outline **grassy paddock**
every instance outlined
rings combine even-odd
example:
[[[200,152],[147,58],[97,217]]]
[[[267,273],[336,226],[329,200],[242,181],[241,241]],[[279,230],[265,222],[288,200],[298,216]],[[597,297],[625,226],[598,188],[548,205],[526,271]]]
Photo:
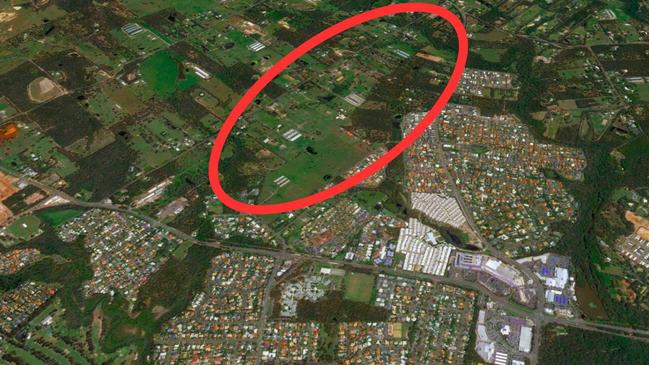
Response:
[[[352,273],[354,272],[346,274],[344,283],[345,285],[344,299],[354,301],[365,303],[370,303],[372,296],[372,291],[374,284],[375,277],[373,275],[361,273]]]

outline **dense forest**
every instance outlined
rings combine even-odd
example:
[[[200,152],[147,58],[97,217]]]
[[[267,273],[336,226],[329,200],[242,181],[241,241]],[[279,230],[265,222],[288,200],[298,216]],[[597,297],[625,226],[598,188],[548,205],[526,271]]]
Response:
[[[558,365],[566,364],[573,365],[600,365],[633,364],[649,364],[649,347],[646,343],[622,337],[573,328],[566,328],[554,326],[545,326],[542,345],[540,351],[539,363]]]
[[[543,135],[544,126],[530,117],[530,113],[541,110],[542,96],[538,91],[544,89],[544,77],[548,72],[548,65],[534,62],[533,55],[537,53],[535,44],[528,39],[522,39],[517,42],[518,47],[508,51],[509,55],[506,59],[513,60],[513,64],[508,64],[505,69],[519,75],[520,87],[519,100],[511,108],[518,117],[530,127],[535,139],[549,143],[566,145],[579,148],[584,152],[587,162],[584,181],[571,181],[560,178],[579,203],[578,217],[575,223],[561,225],[560,229],[564,235],[557,249],[560,253],[571,257],[576,268],[578,285],[593,289],[601,300],[607,315],[611,321],[638,326],[649,326],[649,317],[638,304],[621,302],[612,297],[610,284],[600,271],[605,255],[598,243],[602,239],[608,239],[629,233],[622,227],[613,227],[601,212],[610,202],[611,196],[615,189],[624,187],[635,188],[648,185],[646,167],[649,162],[649,154],[644,153],[649,149],[649,143],[644,136],[631,137],[631,142],[634,147],[625,154],[625,170],[619,169],[610,153],[630,141],[609,131],[598,141],[584,140],[579,137],[578,127],[566,127],[561,129],[555,139],[550,140]],[[646,110],[639,110],[634,114],[638,123],[644,130],[649,123]]]

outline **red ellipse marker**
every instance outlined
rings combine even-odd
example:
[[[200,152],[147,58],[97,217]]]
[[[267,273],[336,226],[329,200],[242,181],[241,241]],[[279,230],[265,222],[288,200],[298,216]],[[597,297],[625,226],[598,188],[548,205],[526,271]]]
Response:
[[[445,8],[437,5],[422,3],[402,3],[376,8],[351,17],[336,24],[315,35],[282,58],[257,80],[237,103],[225,121],[216,137],[210,157],[208,175],[212,189],[221,202],[232,209],[249,214],[276,214],[304,208],[331,198],[351,188],[371,176],[398,156],[418,138],[440,113],[453,94],[463,74],[468,53],[468,41],[465,28],[457,16]],[[384,155],[364,169],[344,181],[329,188],[306,197],[283,203],[258,205],[244,203],[236,200],[224,191],[219,176],[219,161],[228,136],[239,118],[252,101],[274,77],[299,58],[323,42],[345,31],[368,21],[385,16],[408,12],[422,12],[440,16],[451,24],[455,31],[458,41],[458,51],[456,63],[446,86],[438,99],[429,111],[414,129]]]

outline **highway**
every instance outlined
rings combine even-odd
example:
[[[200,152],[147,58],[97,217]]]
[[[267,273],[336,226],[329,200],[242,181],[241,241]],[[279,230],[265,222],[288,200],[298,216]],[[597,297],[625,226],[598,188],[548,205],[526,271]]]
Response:
[[[250,254],[270,256],[277,260],[272,277],[265,290],[265,297],[269,299],[276,273],[283,260],[291,260],[295,262],[310,261],[315,261],[351,269],[357,269],[378,274],[382,274],[416,279],[460,287],[478,292],[488,297],[512,314],[517,316],[531,318],[536,324],[535,338],[540,338],[539,334],[544,324],[552,323],[592,331],[621,336],[649,343],[649,330],[585,320],[576,318],[572,319],[551,316],[544,313],[542,304],[533,309],[514,303],[507,298],[499,296],[477,283],[461,279],[437,276],[429,274],[382,267],[367,264],[337,261],[330,258],[310,254],[290,252],[283,246],[279,248],[266,248],[243,246],[232,242],[214,241],[201,241],[186,233],[141,213],[125,207],[109,203],[81,201],[61,191],[24,176],[22,180],[41,189],[51,195],[56,195],[68,201],[70,205],[86,208],[103,209],[121,212],[146,221],[153,227],[158,227],[164,229],[193,244],[206,246],[227,251],[236,251]],[[489,243],[481,237],[483,244],[488,248],[490,253],[502,260],[528,272],[527,268],[490,247]],[[259,324],[262,329],[272,308],[270,300],[265,300],[263,304],[263,311]],[[540,342],[535,341],[536,348]]]
[[[481,245],[489,255],[493,256],[506,263],[520,270],[526,278],[526,283],[533,283],[537,301],[535,305],[537,310],[542,310],[545,303],[544,288],[540,280],[530,269],[514,260],[498,250],[482,235],[480,230],[473,218],[473,213],[466,203],[454,180],[455,176],[449,170],[449,164],[443,149],[438,133],[438,125],[433,125],[432,127],[436,136],[435,140],[437,141],[436,148],[437,157],[444,174],[446,175],[451,195],[457,202],[469,226],[479,241]],[[532,352],[529,355],[531,364],[534,365],[538,363],[538,353],[540,346],[540,342],[542,326],[542,321],[538,318],[533,318],[535,325],[534,327]]]

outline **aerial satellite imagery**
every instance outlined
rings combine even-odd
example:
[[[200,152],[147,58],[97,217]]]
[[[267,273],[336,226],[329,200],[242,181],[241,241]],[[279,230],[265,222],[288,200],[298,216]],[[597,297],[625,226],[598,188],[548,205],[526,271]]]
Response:
[[[649,365],[649,0],[23,0],[0,0],[0,365],[207,364],[480,365]]]

